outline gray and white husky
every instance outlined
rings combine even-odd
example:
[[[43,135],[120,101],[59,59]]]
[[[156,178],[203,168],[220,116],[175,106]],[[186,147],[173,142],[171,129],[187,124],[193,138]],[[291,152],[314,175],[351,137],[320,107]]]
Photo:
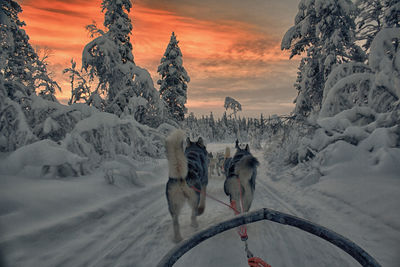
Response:
[[[202,138],[200,137],[197,142],[191,142],[190,138],[186,138],[186,147],[184,150],[184,143],[185,133],[181,130],[176,130],[166,138],[166,149],[169,168],[169,179],[166,186],[166,194],[169,210],[172,217],[174,233],[174,242],[178,242],[182,240],[179,227],[179,214],[187,199],[192,209],[191,224],[194,228],[198,226],[196,216],[200,215],[204,212],[205,206],[205,194],[208,181],[207,151]]]
[[[247,212],[250,208],[252,202],[255,189],[255,183],[257,172],[257,167],[259,164],[259,162],[250,152],[249,146],[247,144],[244,149],[239,146],[239,142],[240,141],[236,140],[236,151],[235,155],[231,158],[226,158],[224,167],[225,171],[226,179],[224,183],[224,190],[226,195],[230,197],[231,204],[237,207],[235,208],[240,211],[241,201],[242,198],[243,204],[243,208],[242,212]]]
[[[222,152],[217,152],[215,156],[215,158],[212,152],[209,152],[208,155],[208,162],[209,172],[208,174],[209,178],[213,178],[212,177],[216,171],[217,176],[221,176],[221,166],[223,165],[224,155]]]

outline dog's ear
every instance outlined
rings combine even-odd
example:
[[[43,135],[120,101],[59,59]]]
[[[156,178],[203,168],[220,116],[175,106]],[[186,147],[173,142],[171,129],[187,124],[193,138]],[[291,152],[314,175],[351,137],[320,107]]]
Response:
[[[236,149],[239,149],[239,143],[238,139],[236,139],[235,146]]]
[[[186,141],[186,145],[187,147],[191,145],[192,142],[191,141],[189,137],[187,137]]]
[[[202,138],[203,137],[199,137],[197,143],[199,145],[203,147],[205,147],[204,142]]]
[[[249,152],[250,152],[250,149],[248,144],[246,144],[245,150]]]

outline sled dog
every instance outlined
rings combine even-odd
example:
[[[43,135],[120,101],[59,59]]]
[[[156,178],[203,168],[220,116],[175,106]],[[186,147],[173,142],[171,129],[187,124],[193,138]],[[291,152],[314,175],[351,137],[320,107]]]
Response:
[[[221,167],[221,156],[218,152],[214,158],[214,156],[212,152],[209,152],[208,154],[209,172],[208,176],[211,177],[216,171],[216,175],[221,176],[220,165]],[[222,154],[222,158],[223,160],[223,156]]]
[[[230,148],[228,147],[226,147],[224,156],[223,167],[223,173],[226,177],[228,172],[228,171],[230,164],[230,163],[232,159],[230,153]]]
[[[173,241],[178,242],[182,240],[179,227],[179,214],[186,200],[188,201],[192,209],[191,224],[194,228],[198,226],[196,218],[204,212],[205,206],[205,194],[208,181],[207,151],[201,136],[196,142],[192,142],[189,137],[186,140],[186,147],[184,150],[184,143],[185,133],[180,130],[176,130],[166,138],[166,150],[169,169],[169,178],[166,187],[166,194],[169,211],[172,217],[174,234]]]
[[[217,152],[216,159],[217,160],[216,167],[217,172],[218,176],[222,176],[221,175],[223,171],[224,165],[224,153],[222,152]]]
[[[237,139],[235,144],[236,151],[235,155],[231,159],[227,153],[225,155],[226,159],[224,168],[226,177],[224,184],[224,190],[226,195],[230,197],[231,205],[235,206],[240,212],[241,198],[243,203],[243,208],[242,212],[247,212],[250,208],[253,199],[253,195],[255,190],[255,183],[257,172],[258,161],[250,152],[249,146],[247,144],[244,149],[239,146],[239,142]]]

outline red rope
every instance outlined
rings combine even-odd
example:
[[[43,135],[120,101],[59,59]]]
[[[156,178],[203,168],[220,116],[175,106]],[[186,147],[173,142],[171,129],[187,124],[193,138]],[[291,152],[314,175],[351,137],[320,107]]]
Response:
[[[236,205],[236,201],[234,200],[232,200],[231,205],[229,205],[222,201],[208,194],[204,191],[202,191],[198,189],[194,186],[191,186],[192,189],[212,199],[217,202],[226,206],[233,210],[235,214],[236,215],[240,214],[243,209],[243,205],[242,192],[241,188],[240,181],[241,180],[237,179],[239,184],[240,196],[241,207],[241,211],[238,210]],[[239,227],[238,232],[241,238],[241,240],[247,240],[248,238],[246,225],[243,225]]]
[[[229,205],[222,201],[216,198],[211,195],[208,194],[204,191],[199,190],[193,186],[190,187],[195,190],[195,191],[200,193],[220,203],[221,204],[222,204],[233,210],[236,213],[234,214],[239,214],[240,212],[235,208],[237,207],[234,207],[230,205]]]
[[[191,186],[192,189],[201,194],[212,199],[217,202],[226,206],[233,210],[236,216],[237,215],[239,214],[244,210],[243,205],[244,207],[243,200],[241,186],[239,178],[237,180],[239,185],[240,197],[241,211],[238,210],[236,205],[236,201],[234,200],[231,201],[231,205],[229,205],[222,201],[208,194],[204,191],[202,191],[198,189],[193,186]],[[248,258],[248,263],[250,267],[271,267],[271,266],[258,257],[253,257],[250,256],[249,260]],[[241,225],[238,230],[238,234],[240,235],[242,241],[246,241],[248,238],[246,225]],[[246,244],[246,249],[247,247],[247,242]]]
[[[248,263],[250,267],[271,267],[271,265],[269,265],[269,264],[265,262],[261,259],[257,257],[253,257],[248,259]]]

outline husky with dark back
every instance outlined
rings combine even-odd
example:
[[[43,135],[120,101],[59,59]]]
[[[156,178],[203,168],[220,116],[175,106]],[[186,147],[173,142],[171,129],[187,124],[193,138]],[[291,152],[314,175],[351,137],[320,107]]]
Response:
[[[169,168],[169,179],[166,186],[166,193],[169,210],[172,217],[174,233],[174,242],[178,242],[182,240],[179,227],[179,213],[187,199],[192,209],[191,224],[194,228],[198,226],[196,218],[204,212],[205,206],[205,194],[208,180],[207,151],[201,136],[196,143],[187,138],[185,151],[184,144],[185,133],[180,130],[175,131],[166,138],[166,149]]]
[[[236,205],[236,209],[240,210],[241,197],[243,201],[243,208],[242,212],[247,212],[250,208],[253,199],[253,195],[255,190],[255,183],[257,172],[258,161],[250,152],[249,146],[247,144],[244,149],[240,147],[237,139],[235,147],[236,151],[235,155],[231,158],[226,152],[225,158],[226,156],[224,168],[226,177],[224,185],[224,190],[227,196],[229,196],[232,205]]]

